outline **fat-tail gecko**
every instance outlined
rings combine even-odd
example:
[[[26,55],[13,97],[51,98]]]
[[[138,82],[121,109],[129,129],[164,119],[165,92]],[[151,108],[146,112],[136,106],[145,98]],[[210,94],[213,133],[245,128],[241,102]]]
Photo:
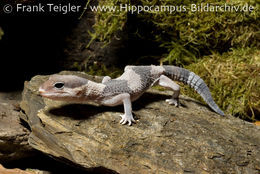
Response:
[[[93,101],[99,104],[107,106],[115,106],[123,104],[124,106],[124,114],[119,116],[123,117],[120,122],[122,125],[127,123],[130,125],[135,121],[132,114],[132,109],[131,102],[136,100],[150,87],[154,85],[159,85],[170,89],[174,92],[171,98],[166,100],[167,103],[177,106],[179,105],[179,101],[180,87],[173,80],[179,81],[184,83],[195,89],[209,106],[217,113],[223,116],[224,114],[214,101],[208,88],[204,81],[196,74],[186,69],[174,66],[126,66],[123,74],[119,77],[115,79],[111,79],[108,75],[104,77],[102,83],[98,83],[73,75],[53,75],[49,77],[49,79],[40,86],[39,91],[42,96],[55,100],[70,101],[82,102],[85,101]]]

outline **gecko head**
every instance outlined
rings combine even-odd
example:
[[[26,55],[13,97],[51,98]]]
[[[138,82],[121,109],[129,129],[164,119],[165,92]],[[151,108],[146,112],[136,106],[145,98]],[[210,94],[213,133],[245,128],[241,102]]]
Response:
[[[68,101],[78,100],[83,97],[84,97],[84,87],[88,82],[88,80],[74,75],[53,75],[49,77],[49,79],[42,84],[39,89],[40,94],[44,97],[56,100],[70,100]]]

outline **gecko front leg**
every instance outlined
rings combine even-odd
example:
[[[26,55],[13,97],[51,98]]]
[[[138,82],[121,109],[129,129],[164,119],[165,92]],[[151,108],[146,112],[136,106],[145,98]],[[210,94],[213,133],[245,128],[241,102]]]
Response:
[[[131,125],[133,121],[134,123],[135,121],[132,114],[132,108],[131,104],[130,95],[127,93],[122,93],[124,94],[119,94],[109,99],[104,100],[102,103],[103,105],[110,106],[115,106],[123,103],[124,107],[124,112],[126,112],[122,115],[119,115],[123,118],[120,121],[121,124],[126,124],[128,121],[128,125]]]

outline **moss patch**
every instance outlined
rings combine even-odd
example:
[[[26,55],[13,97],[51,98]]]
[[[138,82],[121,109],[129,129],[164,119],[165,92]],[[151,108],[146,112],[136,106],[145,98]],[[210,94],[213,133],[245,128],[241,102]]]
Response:
[[[203,59],[197,63],[189,65],[186,68],[191,70],[203,78],[208,85],[211,90],[213,97],[216,101],[219,106],[228,113],[242,118],[247,120],[254,121],[258,115],[259,120],[260,108],[260,50],[255,48],[245,48],[243,49],[235,49],[229,52],[223,53],[224,54],[215,53],[210,56],[207,56]],[[191,96],[199,100],[202,100],[200,96],[185,85],[183,92],[187,95]]]
[[[119,7],[120,4],[125,4],[129,2],[126,0],[105,0],[103,1],[99,1],[99,7],[104,7],[104,9],[100,9],[96,11],[96,22],[94,25],[95,32],[89,32],[92,38],[88,46],[89,46],[94,39],[97,39],[105,43],[109,43],[113,38],[117,37],[116,34],[118,30],[122,30],[124,26],[127,21],[127,12],[125,11],[113,10],[114,7]]]
[[[111,78],[115,78],[119,76],[123,73],[123,70],[119,68],[115,67],[109,67],[109,70],[104,64],[97,62],[95,62],[91,65],[86,66],[88,67],[81,68],[83,67],[77,69],[80,71],[83,71],[90,75],[103,76],[110,76]],[[74,67],[77,68],[77,64],[75,64]]]
[[[142,22],[136,30],[136,36],[141,37],[145,37],[140,34],[142,30],[142,26],[151,26],[149,31],[146,27],[146,32],[151,34],[152,38],[146,38],[158,42],[161,46],[167,50],[162,56],[161,62],[166,62],[170,64],[181,65],[186,65],[195,62],[204,55],[209,55],[212,51],[221,52],[226,52],[230,47],[239,48],[244,48],[248,46],[254,46],[258,47],[260,42],[259,35],[260,27],[260,23],[256,20],[260,19],[259,0],[231,1],[222,0],[218,2],[211,0],[195,0],[191,1],[169,0],[157,0],[149,1],[143,0],[137,1],[115,0],[117,1],[107,0],[103,0],[99,5],[107,8],[112,7],[118,7],[119,9],[120,4],[128,4],[128,6],[174,6],[176,7],[176,11],[171,12],[167,11],[143,11],[138,14],[125,11],[116,10],[115,12],[110,10],[100,10],[96,12],[96,23],[94,26],[95,32],[91,34],[93,39],[98,39],[107,43],[114,38],[117,38],[117,31],[123,29],[127,22],[128,16],[134,16],[136,20]],[[202,12],[198,11],[194,12],[188,9],[192,4],[203,5],[209,4],[213,6],[219,6],[224,5],[240,7],[241,8],[245,5],[253,6],[254,10],[251,12],[237,11],[239,12]],[[186,12],[182,9],[181,13],[178,9],[182,7],[186,7]]]

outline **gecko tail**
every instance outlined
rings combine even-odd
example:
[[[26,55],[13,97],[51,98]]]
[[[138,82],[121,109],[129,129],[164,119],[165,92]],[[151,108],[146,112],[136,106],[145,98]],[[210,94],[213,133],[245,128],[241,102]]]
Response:
[[[222,116],[226,115],[224,113],[218,106],[213,99],[209,89],[207,85],[205,83],[199,76],[192,72],[190,72],[188,79],[186,83],[190,86],[195,89],[196,92],[200,94],[200,95],[204,100],[210,107],[212,109],[217,113]]]
[[[164,70],[165,68],[164,75],[165,75],[173,80],[176,80],[184,83],[195,89],[196,92],[200,94],[200,95],[204,100],[210,107],[213,110],[220,115],[224,116],[225,115],[224,113],[218,106],[214,101],[211,95],[210,91],[208,87],[205,83],[199,76],[192,72],[184,68],[173,66],[163,66]]]

